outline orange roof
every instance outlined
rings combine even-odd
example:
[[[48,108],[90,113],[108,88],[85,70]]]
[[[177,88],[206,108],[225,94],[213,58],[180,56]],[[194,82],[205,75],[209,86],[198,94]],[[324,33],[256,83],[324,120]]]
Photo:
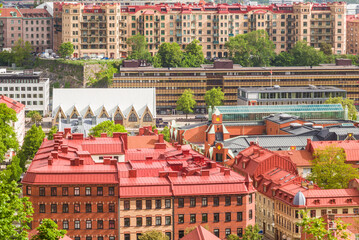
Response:
[[[217,237],[213,234],[201,226],[198,226],[198,227],[189,233],[180,240],[219,240],[221,239]]]
[[[6,96],[2,95],[0,95],[0,103],[5,103],[7,106],[8,107],[16,111],[16,113],[20,113],[25,107],[26,106],[21,103],[16,101]]]
[[[16,17],[22,17],[21,13],[20,12],[17,8],[2,8],[1,10],[0,17],[14,17],[14,16],[10,14],[13,12],[15,12],[16,13]]]
[[[23,17],[33,17],[37,16],[42,15],[42,17],[49,17],[51,16],[46,9],[22,9],[18,10],[25,16]]]
[[[313,159],[312,155],[309,151],[305,150],[292,150],[288,151],[274,151],[277,153],[283,156],[289,157],[293,163],[295,163],[297,167],[311,166],[312,164],[312,162],[311,162]]]

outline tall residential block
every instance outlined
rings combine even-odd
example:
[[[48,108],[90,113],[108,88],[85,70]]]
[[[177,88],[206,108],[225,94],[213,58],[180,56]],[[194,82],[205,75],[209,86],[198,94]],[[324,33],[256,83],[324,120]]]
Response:
[[[359,48],[358,44],[359,36],[358,37],[359,31],[359,14],[355,15],[348,15],[347,18],[347,35],[346,33],[347,39],[347,54],[355,54],[355,55],[359,53]]]

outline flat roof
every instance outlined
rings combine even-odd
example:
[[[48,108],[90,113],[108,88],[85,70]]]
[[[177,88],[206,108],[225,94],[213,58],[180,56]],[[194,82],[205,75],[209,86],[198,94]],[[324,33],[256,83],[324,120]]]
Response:
[[[268,93],[268,91],[273,92],[323,92],[332,91],[341,92],[345,92],[347,91],[336,87],[328,86],[317,86],[311,85],[313,86],[309,86],[305,87],[304,86],[292,87],[265,87],[240,87],[237,89],[250,93]]]

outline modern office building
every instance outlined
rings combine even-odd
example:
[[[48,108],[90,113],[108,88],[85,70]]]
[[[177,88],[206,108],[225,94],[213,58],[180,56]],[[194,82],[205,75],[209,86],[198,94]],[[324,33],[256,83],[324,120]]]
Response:
[[[224,105],[237,105],[238,100],[237,95],[239,87],[247,88],[250,87],[272,87],[277,84],[283,87],[307,87],[311,85],[326,87],[330,86],[340,88],[347,91],[347,98],[354,100],[355,104],[359,104],[359,91],[356,86],[359,81],[359,66],[351,66],[351,60],[338,59],[336,64],[323,65],[310,67],[242,67],[240,65],[234,64],[229,60],[219,60],[214,62],[214,64],[203,65],[199,68],[156,68],[149,66],[140,66],[141,62],[125,61],[119,73],[115,74],[112,87],[117,88],[156,88],[157,111],[161,114],[170,114],[176,112],[176,102],[185,89],[191,89],[197,102],[195,109],[196,113],[205,113],[207,108],[204,99],[205,92],[215,87],[220,87],[225,94]],[[295,99],[292,104],[301,103],[301,100]]]
[[[117,124],[121,124],[127,128],[138,128],[142,126],[154,125],[156,116],[156,94],[154,88],[140,89],[117,89],[99,88],[65,89],[53,89],[53,97],[52,112],[53,124],[57,124],[60,131],[66,128],[71,128],[72,132],[81,133],[87,137],[90,129],[100,123],[109,120],[113,121]]]
[[[246,226],[255,224],[255,190],[250,179],[223,167],[195,152],[188,146],[172,146],[164,142],[163,135],[154,134],[143,136],[127,136],[127,133],[114,133],[112,137],[103,136],[96,138],[84,138],[84,134],[76,133],[72,134],[70,128],[55,135],[54,140],[45,140],[35,156],[22,181],[24,196],[28,196],[34,207],[33,221],[31,227],[36,228],[43,218],[56,219],[60,228],[67,230],[67,235],[75,240],[113,240],[118,239],[135,240],[144,232],[151,230],[160,230],[173,239],[179,239],[183,237],[185,229],[202,224],[208,224],[210,231],[222,240],[230,234],[242,234]]]
[[[238,105],[275,105],[308,104],[322,104],[331,97],[339,97],[346,98],[346,91],[335,87],[327,86],[322,87],[322,86],[309,85],[308,87],[280,87],[279,85],[275,85],[272,87],[254,87],[238,88]]]
[[[331,44],[333,48],[333,53],[340,54],[346,53],[346,2],[322,4],[312,3],[295,3],[291,5],[282,5],[256,6],[235,4],[231,5],[207,3],[191,4],[162,4],[141,6],[137,5],[121,6],[117,3],[86,4],[82,3],[54,3],[55,49],[63,42],[72,42],[75,46],[74,57],[93,56],[102,56],[112,58],[126,58],[131,50],[127,43],[128,38],[137,34],[145,35],[148,44],[148,48],[152,55],[156,53],[160,44],[166,42],[176,42],[183,48],[195,39],[200,40],[204,55],[209,58],[229,56],[224,45],[231,37],[257,30],[264,30],[268,32],[270,39],[274,42],[277,53],[291,49],[298,40],[306,40],[312,47],[319,48],[321,43],[325,42]]]
[[[347,54],[355,54],[355,55],[359,53],[358,39],[359,37],[359,14],[355,14],[357,15],[348,15],[347,18]]]
[[[50,85],[48,78],[41,78],[39,72],[34,72],[33,70],[13,71],[9,71],[6,69],[0,69],[0,95],[3,95],[13,99],[25,105],[25,111],[39,111],[42,115],[46,115],[49,111],[50,95],[49,91]]]

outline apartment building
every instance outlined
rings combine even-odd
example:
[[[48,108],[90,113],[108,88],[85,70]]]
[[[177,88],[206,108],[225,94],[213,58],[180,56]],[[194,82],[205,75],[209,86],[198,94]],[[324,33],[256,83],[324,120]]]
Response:
[[[82,3],[56,3],[54,6],[54,17],[55,27],[54,36],[55,50],[57,50],[62,42],[71,42],[74,46],[74,52],[73,57],[77,58],[86,56],[93,57],[119,58],[119,27],[121,8],[120,4],[118,3],[91,5],[86,5]]]
[[[254,223],[255,216],[254,195],[255,191],[251,179],[220,166],[192,150],[189,146],[171,145],[164,142],[162,134],[158,135],[156,130],[152,131],[151,126],[139,131],[148,135],[130,136],[125,133],[114,133],[112,138],[106,136],[85,138],[83,134],[71,133],[71,129],[67,128],[55,135],[53,140],[44,140],[22,181],[24,195],[29,197],[35,208],[31,228],[36,228],[43,218],[56,219],[59,227],[67,230],[68,236],[76,240],[113,240],[117,239],[136,240],[143,233],[149,230],[160,230],[172,239],[181,239],[186,228],[209,225],[209,231],[222,239],[232,233],[241,236],[246,226]]]
[[[16,43],[19,39],[23,38],[23,21],[21,13],[18,8],[4,8],[1,10],[0,21],[0,45],[1,49],[6,48],[12,48]]]
[[[359,31],[359,14],[357,15],[348,15],[347,18],[347,54],[358,54],[359,52],[358,40],[359,36],[358,37]]]
[[[25,111],[39,111],[43,116],[47,114],[49,110],[50,94],[50,84],[48,78],[41,78],[39,72],[34,72],[33,70],[15,71],[8,71],[5,69],[0,69],[0,94],[13,99],[25,105]]]
[[[146,5],[146,6],[150,5],[154,5],[163,3],[163,1],[159,0],[125,0],[120,2],[122,6],[135,5]],[[109,3],[118,2],[114,0],[69,0],[65,2],[83,3],[87,4],[92,3],[90,4],[97,3]],[[189,4],[198,3],[201,1],[199,0],[192,0],[186,1],[188,0],[170,0],[165,2],[167,3],[165,4],[170,4],[172,5],[178,3],[185,4]],[[47,3],[52,2],[56,3],[58,1],[56,0],[46,0],[43,2]]]

